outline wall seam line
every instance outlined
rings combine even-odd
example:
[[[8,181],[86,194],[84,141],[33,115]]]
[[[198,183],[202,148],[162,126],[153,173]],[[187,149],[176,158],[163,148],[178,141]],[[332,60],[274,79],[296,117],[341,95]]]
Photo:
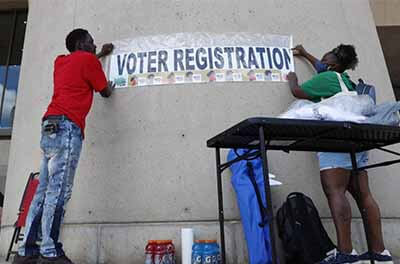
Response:
[[[98,225],[97,228],[97,232],[96,237],[97,241],[96,246],[96,263],[99,264],[100,262],[100,255],[101,239],[101,231],[102,225]]]

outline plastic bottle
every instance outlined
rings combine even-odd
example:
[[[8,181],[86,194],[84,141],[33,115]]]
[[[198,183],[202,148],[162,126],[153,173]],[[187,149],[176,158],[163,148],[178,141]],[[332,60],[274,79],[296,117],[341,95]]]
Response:
[[[216,240],[206,240],[204,241],[203,256],[203,263],[201,264],[216,264],[217,262],[217,251],[215,246],[216,244]]]
[[[156,244],[156,241],[154,240],[149,240],[148,243],[145,248],[145,264],[153,264],[154,262],[154,256]]]
[[[215,243],[212,245],[214,246],[216,255],[215,254],[216,262],[214,263],[218,264],[221,264],[222,262],[221,258],[220,249],[218,244],[215,240]]]
[[[163,252],[162,259],[161,263],[164,264],[172,264],[169,259],[168,248],[168,242],[169,244],[168,240],[161,240],[160,244],[161,243],[163,248]]]
[[[165,262],[166,250],[166,245],[165,240],[157,240],[156,243],[154,258],[154,264],[164,264]]]
[[[172,241],[173,240],[166,240],[166,245],[168,264],[174,264],[176,263],[175,256],[175,247]]]
[[[192,247],[192,259],[191,263],[194,264],[202,264],[203,262],[203,256],[204,240],[195,240],[195,242]]]

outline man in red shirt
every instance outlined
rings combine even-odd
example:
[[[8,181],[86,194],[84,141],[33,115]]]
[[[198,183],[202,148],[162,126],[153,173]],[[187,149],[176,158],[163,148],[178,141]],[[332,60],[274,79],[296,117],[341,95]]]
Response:
[[[68,264],[72,263],[65,255],[60,242],[58,242],[60,227],[63,220],[66,205],[71,196],[73,181],[79,158],[84,137],[85,119],[91,107],[94,92],[98,92],[104,97],[109,97],[113,92],[115,85],[107,81],[98,58],[110,54],[113,49],[113,44],[103,44],[102,51],[96,56],[96,48],[93,39],[86,29],[75,29],[66,36],[66,46],[71,54],[58,56],[55,61],[54,68],[54,93],[47,110],[42,119],[42,135],[40,145],[43,152],[40,171],[40,182],[28,213],[24,239],[13,262],[17,264],[46,263],[55,263]],[[37,242],[40,231],[42,235],[42,242],[39,248]]]

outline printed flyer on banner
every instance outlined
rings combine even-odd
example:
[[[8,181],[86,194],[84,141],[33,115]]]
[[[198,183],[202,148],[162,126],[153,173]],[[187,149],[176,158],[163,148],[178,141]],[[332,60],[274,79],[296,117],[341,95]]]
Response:
[[[294,64],[292,50],[292,37],[288,36],[248,33],[231,33],[221,34],[199,33],[178,33],[180,34],[151,36],[114,42],[115,49],[111,57],[107,62],[108,68],[108,78],[115,83],[117,88],[153,85],[193,83],[222,82],[246,82],[250,81],[279,82],[286,81],[287,72],[294,71]]]

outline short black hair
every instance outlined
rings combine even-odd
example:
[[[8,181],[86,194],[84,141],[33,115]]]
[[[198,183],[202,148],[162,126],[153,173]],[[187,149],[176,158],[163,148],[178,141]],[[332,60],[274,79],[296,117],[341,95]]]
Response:
[[[341,44],[335,48],[330,52],[334,55],[335,55],[338,60],[338,61],[346,70],[350,69],[354,70],[358,63],[359,62],[355,48],[353,45],[349,45]]]
[[[4,196],[0,191],[0,207],[3,207],[4,200]]]
[[[87,36],[90,33],[86,30],[81,28],[76,28],[78,29],[75,29],[68,34],[65,41],[66,43],[66,47],[69,52],[74,52],[76,49],[76,43],[79,41],[84,41]]]

